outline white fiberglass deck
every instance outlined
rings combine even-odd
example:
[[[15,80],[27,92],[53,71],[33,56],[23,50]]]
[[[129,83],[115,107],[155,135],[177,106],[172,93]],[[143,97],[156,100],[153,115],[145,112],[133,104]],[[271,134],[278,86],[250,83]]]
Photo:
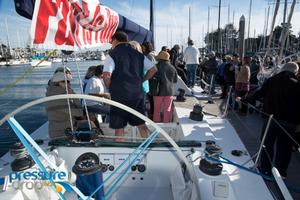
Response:
[[[205,115],[202,122],[197,122],[189,119],[189,115],[192,109],[183,108],[175,106],[178,120],[182,128],[185,140],[194,140],[203,141],[212,140],[223,149],[223,154],[222,156],[238,164],[242,164],[250,159],[250,155],[244,155],[240,157],[233,156],[231,153],[232,150],[240,150],[248,152],[232,126],[226,119]],[[266,185],[261,177],[240,169],[234,166],[226,164],[223,164],[223,170],[222,174],[228,175],[228,180],[233,190],[235,199],[251,200],[256,199],[256,200],[261,199],[262,200],[273,199]],[[202,199],[220,199],[212,196],[213,192],[212,191],[206,192],[202,190],[203,188],[212,189],[212,180],[217,179],[219,177],[208,176],[200,172],[201,179],[199,179],[200,183]],[[251,167],[255,164],[251,161],[245,167]],[[199,164],[199,160],[193,164],[197,165]]]

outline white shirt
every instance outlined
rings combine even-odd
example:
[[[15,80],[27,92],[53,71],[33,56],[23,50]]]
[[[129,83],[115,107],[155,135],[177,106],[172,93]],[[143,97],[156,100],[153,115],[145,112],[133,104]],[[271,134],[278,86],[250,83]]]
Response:
[[[106,58],[104,65],[103,72],[108,72],[112,73],[113,72],[115,68],[115,64],[113,59],[112,59],[109,54]],[[144,57],[144,71],[147,71],[153,67],[155,67],[155,63],[151,61],[145,56]]]
[[[85,88],[84,94],[97,94],[104,93],[105,91],[105,89],[103,81],[99,78],[95,76],[94,76],[89,79]],[[91,106],[99,104],[98,102],[86,100],[86,102],[87,106]]]
[[[199,64],[199,60],[200,54],[198,49],[193,46],[189,46],[185,49],[184,54],[184,60],[186,63],[187,64]]]

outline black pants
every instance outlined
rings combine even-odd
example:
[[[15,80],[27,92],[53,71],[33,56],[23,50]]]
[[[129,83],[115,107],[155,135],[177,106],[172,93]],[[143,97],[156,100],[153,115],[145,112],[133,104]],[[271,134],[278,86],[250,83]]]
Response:
[[[274,163],[274,165],[278,170],[282,177],[283,176],[287,176],[287,169],[291,159],[292,151],[292,145],[293,145],[292,141],[289,137],[276,123],[272,121],[269,128],[264,145],[265,145],[265,149],[263,149],[261,156],[260,164],[260,168],[261,172],[270,175],[272,166],[270,162]],[[293,134],[294,129],[290,127],[280,124],[291,134]],[[262,136],[263,138],[264,131],[267,124],[267,120],[266,119],[263,128],[262,132]],[[276,152],[274,156],[274,153],[275,148],[276,146]]]

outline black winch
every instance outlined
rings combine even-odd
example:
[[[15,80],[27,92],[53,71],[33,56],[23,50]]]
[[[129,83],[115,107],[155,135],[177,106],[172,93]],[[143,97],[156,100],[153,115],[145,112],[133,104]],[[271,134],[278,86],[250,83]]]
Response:
[[[179,102],[185,102],[186,101],[185,94],[185,90],[181,88],[179,88],[178,91],[179,93],[176,97],[176,101]]]
[[[203,107],[199,104],[195,104],[193,108],[193,111],[190,112],[190,116],[188,117],[192,120],[197,121],[202,121],[203,119],[203,112],[202,114]]]
[[[11,167],[12,171],[18,172],[19,171],[23,171],[30,168],[35,165],[34,161],[32,159],[28,154],[27,150],[25,148],[22,143],[18,142],[19,143],[15,143],[10,149],[10,155],[16,159],[11,163]]]
[[[205,153],[205,158],[203,159],[201,159],[199,167],[201,171],[209,175],[214,176],[220,175],[222,172],[223,166],[220,161],[219,159],[222,152],[222,149],[217,145],[213,143],[208,143],[206,144]]]
[[[68,127],[65,131],[65,135],[66,135],[68,139],[73,141],[75,140],[79,142],[90,142],[98,138],[99,135],[104,133],[100,130],[102,129],[94,128],[93,128],[90,130],[88,126],[86,127],[80,127],[73,131],[69,128]]]

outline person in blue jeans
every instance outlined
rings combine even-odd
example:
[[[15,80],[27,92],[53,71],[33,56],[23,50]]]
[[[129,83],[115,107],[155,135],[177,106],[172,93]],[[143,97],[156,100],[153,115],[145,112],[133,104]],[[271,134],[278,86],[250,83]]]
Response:
[[[186,64],[187,70],[188,86],[190,87],[194,87],[196,78],[196,73],[199,63],[199,58],[200,54],[198,49],[192,45],[194,45],[194,44],[193,40],[189,40],[188,43],[188,47],[185,49],[184,54],[184,60]]]

